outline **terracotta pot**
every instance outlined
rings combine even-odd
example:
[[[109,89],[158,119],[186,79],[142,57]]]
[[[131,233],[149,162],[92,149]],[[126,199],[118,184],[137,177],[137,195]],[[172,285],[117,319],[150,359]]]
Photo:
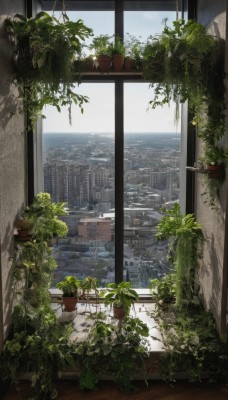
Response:
[[[28,230],[26,230],[18,229],[18,233],[17,236],[18,240],[23,241],[29,241],[31,239],[31,235]]]
[[[126,311],[122,308],[121,307],[113,306],[113,314],[115,319],[122,319],[127,315]]]
[[[133,60],[131,58],[127,57],[124,59],[124,69],[126,72],[130,72],[133,68]]]
[[[98,65],[100,72],[109,72],[111,67],[112,58],[109,56],[103,55],[99,55],[101,56],[97,56]]]
[[[123,55],[119,55],[115,54],[117,55],[113,55],[112,59],[113,71],[118,72],[122,71],[123,67],[124,60],[124,56]]]
[[[71,312],[75,310],[76,309],[77,299],[76,297],[64,297],[63,295],[63,299],[64,311]]]
[[[94,60],[90,57],[89,57],[85,59],[84,62],[84,70],[87,71],[93,71],[94,67]]]
[[[223,176],[224,176],[224,166],[222,165],[207,165],[207,172],[209,177],[212,178],[219,178]]]

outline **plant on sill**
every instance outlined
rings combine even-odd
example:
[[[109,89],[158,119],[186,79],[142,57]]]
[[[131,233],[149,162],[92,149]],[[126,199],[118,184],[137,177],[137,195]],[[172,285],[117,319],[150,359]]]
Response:
[[[137,293],[131,286],[131,282],[120,282],[119,284],[115,283],[111,283],[107,284],[107,289],[100,292],[100,296],[104,298],[104,305],[113,307],[114,315],[115,318],[120,319],[124,318],[124,316],[128,315],[131,307],[134,303],[139,298]]]
[[[115,35],[114,37],[114,41],[115,42],[111,43],[111,47],[112,63],[113,70],[117,72],[121,71],[123,67],[125,54],[125,47],[123,42],[119,35]]]
[[[81,288],[82,292],[80,298],[85,299],[86,303],[86,308],[89,303],[89,295],[92,291],[94,293],[95,297],[96,304],[98,304],[99,294],[98,288],[98,284],[99,282],[97,278],[92,276],[88,276],[84,278],[81,283]]]
[[[94,37],[91,44],[88,48],[92,51],[94,51],[98,64],[98,66],[101,72],[107,72],[110,70],[111,66],[112,57],[111,44],[111,36],[107,35],[101,35]]]
[[[65,311],[69,312],[74,311],[76,305],[79,297],[80,297],[81,281],[74,276],[66,276],[63,281],[58,282],[56,286],[58,289],[62,290],[63,294],[63,303],[65,307]]]
[[[74,90],[73,77],[75,82],[80,83],[80,76],[78,72],[73,70],[74,62],[77,57],[80,57],[83,41],[88,37],[92,35],[92,30],[85,26],[81,19],[75,22],[70,21],[66,13],[62,12],[62,21],[52,16],[45,12],[40,12],[33,18],[27,18],[18,14],[12,19],[5,20],[5,29],[8,34],[15,38],[16,48],[14,49],[15,71],[15,79],[19,86],[21,96],[24,102],[24,108],[27,110],[29,122],[28,130],[32,128],[38,114],[44,117],[42,113],[44,105],[53,105],[60,112],[61,106],[69,106],[69,117],[71,121],[71,108],[72,104],[78,105],[83,113],[83,104],[88,102],[88,97],[77,94]]]
[[[141,38],[133,35],[129,33],[126,33],[124,40],[125,52],[125,65],[126,61],[130,60],[133,68],[134,69],[142,71],[142,66],[143,54],[144,44],[141,40]],[[125,66],[126,69],[126,65]]]
[[[156,278],[150,280],[149,285],[150,292],[152,296],[155,300],[157,305],[162,308],[167,308],[170,304],[175,303],[176,297],[176,278],[175,273],[171,273],[166,275],[160,279]]]
[[[163,211],[165,215],[157,226],[156,237],[159,240],[169,239],[169,257],[174,266],[176,291],[176,304],[179,308],[184,304],[191,303],[194,292],[195,280],[195,268],[197,264],[198,248],[199,241],[203,239],[201,226],[197,223],[193,214],[189,214],[185,215],[181,214],[179,205],[175,204],[171,210],[164,208]]]

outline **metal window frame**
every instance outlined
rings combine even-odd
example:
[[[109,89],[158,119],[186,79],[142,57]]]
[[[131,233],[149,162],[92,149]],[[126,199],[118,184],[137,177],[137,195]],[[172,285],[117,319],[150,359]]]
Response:
[[[127,77],[102,75],[104,76],[88,76],[83,78],[83,82],[114,82],[115,86],[115,279],[117,283],[123,280],[123,254],[124,210],[123,206],[124,180],[124,167],[123,163],[124,145],[124,81],[137,82],[142,80],[140,76],[135,76]],[[65,0],[66,10],[70,11],[77,10],[115,10],[115,33],[123,37],[124,31],[124,11],[141,10],[173,10],[176,5],[176,0],[170,0],[159,1],[155,0],[139,1],[133,0],[129,1],[121,0],[112,0],[108,1],[98,0],[85,1]],[[42,130],[40,126],[36,130],[37,137],[34,141],[34,133],[28,134],[28,191],[29,203],[31,203],[35,193],[41,189],[41,184],[39,180],[34,180],[34,172],[38,170],[42,159],[42,139],[41,141]],[[185,186],[186,175],[181,179],[184,184],[184,192],[183,196],[187,213],[193,209],[194,191],[194,179],[193,175],[187,175],[187,185]],[[62,10],[62,0],[52,1],[54,0],[37,0],[35,9],[33,4],[36,0],[33,0],[32,6],[30,1],[27,1],[28,7],[28,16],[34,15],[34,8],[37,12],[37,4],[41,9],[48,10],[52,10],[55,2],[55,10]],[[184,142],[186,158],[189,165],[194,162],[193,157],[195,144],[192,140],[192,132],[188,133],[187,124],[185,124],[184,133]],[[195,16],[196,0],[178,0],[178,6],[182,18],[188,14],[192,19]],[[186,116],[189,114],[185,105],[184,112]],[[34,168],[34,161],[37,162]],[[33,147],[36,142],[36,148]]]

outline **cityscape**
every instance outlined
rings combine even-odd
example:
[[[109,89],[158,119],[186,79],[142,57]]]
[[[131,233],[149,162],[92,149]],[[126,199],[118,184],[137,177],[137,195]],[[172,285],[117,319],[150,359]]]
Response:
[[[68,225],[68,234],[66,238],[57,239],[53,246],[53,256],[57,261],[58,267],[53,274],[53,286],[67,275],[75,275],[79,280],[87,276],[96,276],[99,280],[100,287],[115,280],[115,174],[114,137],[98,134],[44,133],[43,142],[44,191],[50,193],[53,201],[66,203],[68,214],[62,218]],[[124,139],[124,256],[123,265],[124,279],[130,281],[134,288],[147,288],[150,279],[163,277],[171,268],[167,260],[167,242],[158,242],[155,236],[156,226],[163,216],[161,207],[170,207],[179,200],[180,133],[139,133],[125,134]]]

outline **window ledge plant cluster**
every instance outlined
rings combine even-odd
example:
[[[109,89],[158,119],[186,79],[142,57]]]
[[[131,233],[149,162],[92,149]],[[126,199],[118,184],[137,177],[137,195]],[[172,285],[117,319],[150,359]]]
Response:
[[[81,389],[95,389],[104,375],[110,376],[122,390],[129,391],[134,387],[134,379],[140,375],[147,381],[147,371],[157,365],[157,357],[151,354],[148,340],[149,332],[148,326],[137,317],[129,316],[129,310],[140,298],[129,282],[111,283],[100,293],[97,278],[87,277],[80,281],[75,276],[69,276],[57,284],[64,297],[79,298],[84,302],[89,302],[90,292],[95,293],[95,301],[104,301],[104,306],[113,307],[115,323],[108,315],[97,308],[95,312],[88,312],[88,328],[85,340],[72,340],[73,326],[71,322],[60,322],[51,306],[51,298],[49,292],[51,271],[56,267],[48,242],[53,235],[66,235],[67,228],[60,218],[66,211],[64,203],[53,203],[47,193],[41,193],[35,197],[33,204],[26,208],[19,221],[25,220],[30,222],[28,237],[21,240],[17,246],[14,262],[14,285],[15,305],[12,317],[11,329],[0,358],[0,376],[17,385],[26,372],[31,380],[31,399],[40,400],[58,398],[55,381],[67,371],[79,371],[78,383]],[[174,265],[174,273],[157,281],[151,281],[150,291],[156,302],[156,312],[151,315],[157,322],[163,337],[164,352],[159,356],[160,372],[161,378],[168,381],[173,380],[179,371],[187,371],[190,381],[200,381],[205,371],[209,372],[215,377],[222,379],[227,371],[227,357],[223,343],[219,340],[212,317],[200,307],[196,291],[194,268],[197,261],[198,241],[202,239],[201,226],[197,224],[193,215],[182,216],[177,205],[171,210],[165,210],[165,215],[158,227],[157,236],[159,240],[166,239],[171,241],[170,256]]]

